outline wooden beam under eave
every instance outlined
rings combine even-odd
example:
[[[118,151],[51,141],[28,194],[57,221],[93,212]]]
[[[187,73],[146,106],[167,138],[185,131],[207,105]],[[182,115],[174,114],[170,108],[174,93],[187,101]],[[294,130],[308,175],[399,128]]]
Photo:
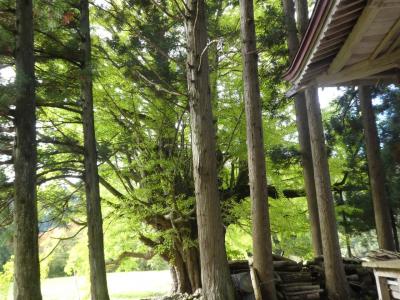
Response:
[[[392,27],[381,42],[378,46],[374,51],[370,58],[371,59],[375,59],[382,51],[383,50],[388,47],[390,42],[392,41],[395,36],[399,34],[400,28],[400,18],[399,18]]]
[[[361,40],[371,24],[374,22],[375,18],[380,11],[380,7],[385,0],[375,0],[365,8],[349,36],[341,49],[333,61],[327,73],[336,73],[340,71],[344,67],[351,56],[354,48]]]
[[[308,88],[305,92],[309,129],[315,184],[319,215],[323,250],[326,288],[329,299],[335,300],[350,299],[350,289],[346,277],[341,257],[340,247],[336,221],[334,204],[330,182],[329,165],[326,150],[324,133],[321,113],[318,96],[318,89],[314,86]]]
[[[391,53],[397,48],[400,47],[400,38],[398,38],[390,47],[388,51],[386,52]]]
[[[345,84],[343,83],[328,85],[322,87],[330,87],[337,88],[345,86],[355,86],[366,85],[371,86],[384,85],[386,86],[392,84],[397,84],[399,81],[399,76],[393,75],[389,76],[385,76],[379,77],[374,78],[374,77],[351,81],[346,82]]]
[[[288,90],[285,95],[289,98],[300,92],[302,92],[309,87],[314,85],[320,87],[324,88],[329,87],[337,88],[345,86],[352,87],[356,86],[365,85],[373,86],[380,85],[385,85],[396,84],[400,83],[400,65],[397,73],[387,73],[389,74],[382,73],[366,77],[361,79],[357,79],[349,81],[344,82],[340,82],[324,83],[320,80],[314,80],[310,81],[306,84],[295,86]]]
[[[400,49],[394,52],[383,56],[379,58],[374,60],[368,59],[348,67],[339,72],[335,73],[329,73],[323,74],[319,76],[314,81],[320,86],[336,85],[342,83],[365,78],[387,71],[394,68],[400,68]]]

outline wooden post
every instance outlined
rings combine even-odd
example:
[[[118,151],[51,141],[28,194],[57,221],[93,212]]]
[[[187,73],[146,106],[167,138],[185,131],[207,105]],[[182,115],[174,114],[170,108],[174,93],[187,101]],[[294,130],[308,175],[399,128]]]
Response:
[[[323,249],[326,284],[329,300],[336,300],[350,299],[349,288],[346,278],[343,265],[339,242],[333,199],[332,195],[328,161],[326,151],[321,112],[318,97],[318,91],[316,87],[311,87],[306,90],[306,100],[310,133],[311,146],[313,161],[314,173],[319,213]]]
[[[273,272],[273,266],[272,247],[268,206],[268,197],[266,171],[263,133],[262,118],[262,113],[258,74],[258,54],[256,44],[256,38],[253,0],[240,0],[240,10],[243,68],[244,95],[246,116],[246,137],[248,153],[249,181],[250,188],[252,229],[254,268],[260,281],[261,299],[267,299],[272,300],[276,299],[276,293]]]
[[[311,147],[310,136],[307,112],[306,101],[304,93],[300,93],[295,96],[296,125],[297,124],[298,135],[303,171],[304,182],[305,186],[310,224],[313,250],[315,256],[320,256],[323,254],[320,222],[319,219],[318,206],[315,183]]]
[[[254,269],[253,264],[253,259],[250,259],[249,261],[249,265],[251,281],[255,300],[262,300],[262,293],[261,289],[258,275],[256,270]]]
[[[374,209],[376,227],[378,242],[380,248],[392,251],[396,251],[393,233],[391,226],[391,219],[390,206],[385,189],[385,174],[380,154],[379,139],[377,131],[374,113],[372,105],[371,89],[367,86],[359,86],[359,92],[360,106],[362,114],[362,118],[364,130],[367,154],[371,190]]]
[[[296,121],[303,170],[303,174],[309,215],[312,238],[312,243],[314,255],[318,256],[322,255],[322,245],[317,202],[314,178],[309,130],[305,96],[303,92],[300,92],[294,96],[295,101]],[[296,25],[294,0],[283,0],[282,2],[285,15],[285,21],[287,30],[289,54],[290,60],[293,60],[299,47],[298,31],[303,35],[308,22],[307,5],[307,1],[303,0],[296,0],[296,4],[298,19],[298,27]]]
[[[387,278],[383,277],[380,277],[374,269],[374,274],[377,286],[377,288],[379,300],[390,300],[391,298],[389,290],[387,284]]]

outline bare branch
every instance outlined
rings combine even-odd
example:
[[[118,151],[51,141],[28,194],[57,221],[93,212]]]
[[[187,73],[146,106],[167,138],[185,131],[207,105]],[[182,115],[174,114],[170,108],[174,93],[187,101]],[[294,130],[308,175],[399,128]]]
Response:
[[[119,266],[123,260],[127,259],[128,258],[139,258],[147,260],[149,260],[155,256],[155,255],[154,251],[150,251],[146,253],[135,252],[131,251],[124,251],[115,259],[111,259],[107,261],[106,260],[106,265],[112,265]]]

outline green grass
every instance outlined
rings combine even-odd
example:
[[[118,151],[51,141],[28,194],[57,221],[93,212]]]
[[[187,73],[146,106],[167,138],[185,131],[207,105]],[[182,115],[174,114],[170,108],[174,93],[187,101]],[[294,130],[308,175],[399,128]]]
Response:
[[[122,300],[139,299],[155,297],[164,295],[164,293],[150,292],[131,292],[133,293],[114,294],[111,295],[112,299],[118,300]]]
[[[147,271],[145,272],[108,273],[107,276],[108,287],[111,300],[130,300],[147,299],[153,297],[165,295],[170,291],[171,285],[171,280],[169,271]],[[89,287],[87,279],[83,277],[64,277],[60,278],[55,278],[47,279],[42,282],[42,290],[43,300],[86,300],[90,299],[89,294]],[[8,299],[12,300],[11,293],[11,288]]]

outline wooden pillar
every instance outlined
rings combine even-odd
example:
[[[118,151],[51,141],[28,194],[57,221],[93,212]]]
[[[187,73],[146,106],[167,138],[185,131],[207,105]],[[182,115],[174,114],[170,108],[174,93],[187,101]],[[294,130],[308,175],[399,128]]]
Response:
[[[318,204],[323,249],[326,284],[329,300],[335,300],[350,299],[349,289],[344,270],[340,248],[332,193],[327,155],[326,151],[321,112],[318,97],[318,92],[316,87],[310,87],[306,92],[306,100],[310,133],[311,146],[313,162],[316,191]]]
[[[308,210],[310,223],[313,251],[315,256],[319,256],[323,254],[322,245],[320,224],[318,212],[318,208],[315,184],[311,148],[310,137],[307,113],[306,101],[304,93],[300,93],[295,96],[295,105],[297,129],[302,162],[304,182],[307,200]]]
[[[315,256],[320,256],[323,254],[320,224],[319,219],[317,199],[315,185],[311,148],[306,101],[304,91],[295,95],[295,103],[296,119],[299,143],[301,154],[305,187],[312,238],[313,251]],[[308,25],[309,20],[308,15],[308,0],[295,0],[295,8],[297,16],[297,27],[300,35],[300,39],[305,35]],[[291,60],[293,60],[297,52],[293,55],[291,55]]]
[[[377,235],[378,239],[379,247],[387,250],[396,251],[393,233],[391,226],[391,219],[390,206],[385,189],[385,174],[380,154],[379,139],[377,131],[374,113],[372,105],[371,89],[367,86],[359,86],[359,95],[365,138],[369,172],[370,184],[373,202]]]
[[[312,238],[312,243],[314,255],[318,256],[322,255],[322,246],[316,194],[314,180],[314,176],[311,153],[311,149],[305,96],[303,92],[300,92],[294,96],[295,101],[296,121],[297,126],[299,143],[301,155],[305,187]],[[298,26],[296,26],[295,11],[294,0],[283,0],[282,2],[285,15],[285,20],[287,32],[289,56],[291,61],[293,60],[299,47],[298,30],[303,35],[308,22],[307,1],[303,0],[296,0],[297,16]]]

